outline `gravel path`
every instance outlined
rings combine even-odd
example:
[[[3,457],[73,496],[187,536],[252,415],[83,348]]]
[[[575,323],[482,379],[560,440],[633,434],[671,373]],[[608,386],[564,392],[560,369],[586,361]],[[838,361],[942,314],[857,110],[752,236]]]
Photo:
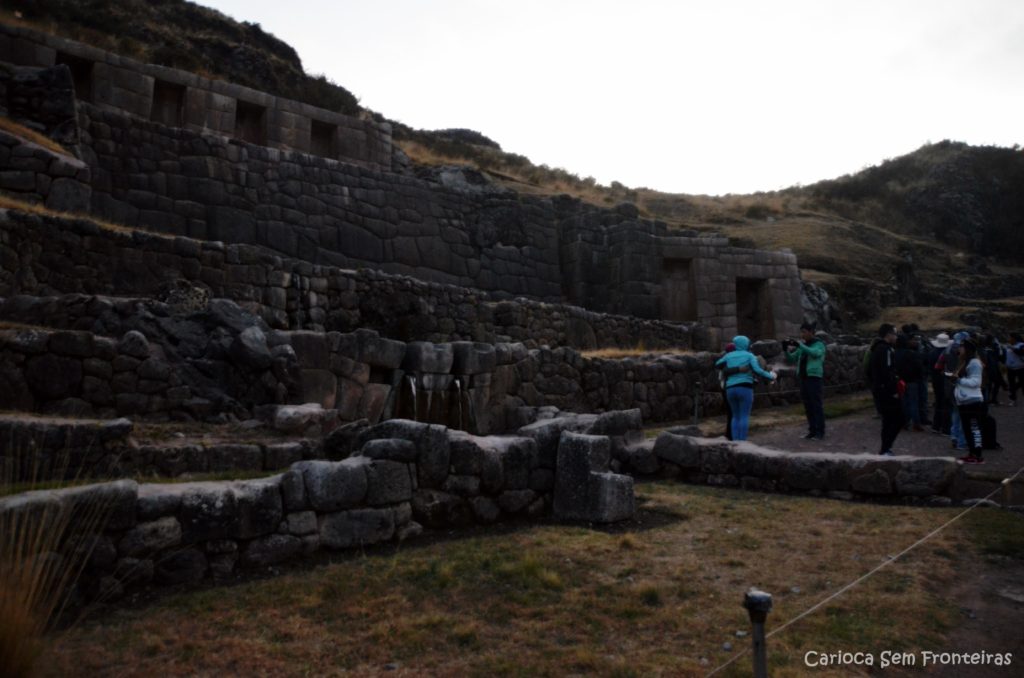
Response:
[[[793,452],[826,452],[860,454],[877,454],[880,444],[881,422],[872,409],[836,419],[827,420],[825,440],[803,440],[806,430],[806,423],[782,425],[750,432],[750,441],[766,447]],[[989,407],[989,412],[997,421],[998,439],[1004,449],[984,451],[985,464],[971,467],[968,471],[968,477],[973,479],[967,489],[969,496],[985,496],[995,488],[1001,479],[1012,475],[1024,466],[1024,401],[1018,402],[1018,406],[1009,408],[1004,394],[1004,405]],[[949,437],[935,434],[926,426],[924,432],[902,431],[893,446],[894,452],[899,455],[930,456],[960,456],[967,453],[952,449]],[[1014,487],[1013,504],[1024,504],[1024,472]],[[998,494],[993,500],[1002,501]]]

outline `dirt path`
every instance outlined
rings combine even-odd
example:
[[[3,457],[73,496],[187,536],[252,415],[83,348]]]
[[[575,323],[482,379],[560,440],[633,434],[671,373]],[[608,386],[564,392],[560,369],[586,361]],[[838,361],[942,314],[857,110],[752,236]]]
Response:
[[[960,611],[960,623],[948,640],[948,646],[941,648],[926,648],[936,652],[967,653],[983,652],[1012,654],[1012,665],[1003,667],[990,665],[965,666],[948,664],[931,667],[927,674],[944,678],[988,678],[994,676],[1018,676],[1024,673],[1024,562],[1007,559],[1000,563],[981,561],[950,593],[950,598],[958,603]]]
[[[771,428],[752,431],[749,438],[751,442],[771,448],[794,452],[827,452],[861,454],[877,454],[880,444],[881,421],[871,409],[836,419],[829,419],[826,424],[826,436],[824,440],[806,440],[802,437],[806,432],[806,423],[778,425]],[[1015,407],[1004,406],[990,407],[989,412],[997,420],[998,438],[1004,449],[985,451],[986,464],[968,468],[967,496],[982,497],[999,488],[1001,480],[1014,474],[1024,466],[1024,402]],[[899,455],[928,456],[960,456],[966,453],[952,449],[949,437],[935,434],[926,426],[924,432],[901,431],[892,449]],[[1024,505],[1024,482],[1015,483],[1011,503]],[[993,499],[1003,504],[1001,495],[997,494]]]

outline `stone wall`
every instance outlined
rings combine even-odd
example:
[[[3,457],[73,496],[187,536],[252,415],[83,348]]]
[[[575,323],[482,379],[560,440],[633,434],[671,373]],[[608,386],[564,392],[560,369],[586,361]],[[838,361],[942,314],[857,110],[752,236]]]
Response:
[[[787,252],[763,252],[729,247],[725,238],[669,231],[666,224],[640,219],[634,205],[622,205],[613,210],[597,208],[565,196],[554,198],[523,196],[490,183],[440,183],[312,155],[144,119],[115,107],[79,101],[79,152],[90,171],[90,210],[95,216],[119,224],[207,241],[255,245],[306,264],[373,269],[487,292],[501,300],[519,296],[580,306],[594,311],[708,326],[711,345],[739,331],[756,337],[793,335],[800,320],[800,289],[795,257]]]
[[[385,336],[402,340],[507,342],[520,341],[531,347],[572,345],[578,348],[615,347],[682,348],[707,346],[708,338],[695,323],[670,323],[594,312],[571,305],[546,303],[527,299],[497,300],[480,290],[426,282],[364,269],[355,270],[316,265],[275,255],[257,247],[210,242],[104,227],[90,221],[31,215],[9,210],[0,212],[0,296],[19,295],[48,296],[72,293],[126,296],[164,296],[168,285],[181,279],[206,288],[213,297],[231,298],[276,328],[350,331],[362,327],[376,330]],[[21,316],[22,323],[50,324],[45,316]],[[66,315],[57,308],[50,308],[56,319]]]
[[[752,335],[769,337],[794,335],[801,319],[799,275],[794,254],[732,248],[724,237],[669,232],[665,224],[641,219],[632,205],[604,211],[567,198],[534,198],[491,187],[469,191],[384,172],[376,172],[306,156],[197,136],[158,125],[124,125],[122,117],[83,106],[83,138],[94,174],[93,212],[116,222],[206,240],[257,244],[309,262],[351,267],[360,266],[512,296],[521,295],[551,301],[564,301],[597,311],[704,324],[717,329],[717,336],[731,336],[741,329]],[[672,261],[686,263],[692,300],[685,309],[671,301],[679,293],[669,272]],[[739,320],[741,296],[760,295],[744,301],[764,316],[749,329]],[[760,292],[744,293],[739,280],[754,281]]]
[[[522,199],[510,191],[487,196],[468,193],[415,179],[299,153],[288,152],[147,122],[82,105],[83,156],[93,170],[93,214],[113,222],[206,241],[260,245],[279,254],[307,262],[350,268],[367,267],[426,280],[554,301],[561,299],[556,218],[548,200]]]
[[[256,432],[242,440],[199,439],[136,440],[132,435],[135,424],[127,418],[107,419],[37,417],[20,412],[0,415],[0,467],[8,460],[21,460],[31,454],[31,463],[12,463],[12,469],[20,474],[13,481],[30,482],[52,478],[74,478],[172,477],[211,473],[269,471],[279,471],[298,461],[322,458],[319,440],[310,438],[291,438],[264,434],[261,439],[255,439]]]
[[[671,231],[661,222],[638,219],[636,206],[625,204],[610,212],[578,210],[564,217],[560,225],[563,287],[569,299],[595,310],[625,312],[639,317],[678,321],[699,321],[713,331],[715,347],[737,334],[746,334],[754,338],[772,338],[796,335],[801,318],[799,275],[796,256],[787,251],[772,252],[732,247],[724,236],[702,236],[690,231]]]
[[[512,430],[523,421],[523,412],[549,406],[575,412],[602,412],[636,407],[649,422],[677,421],[691,417],[697,402],[699,416],[716,415],[723,402],[714,367],[715,353],[651,355],[619,359],[588,358],[568,347],[529,349],[522,343],[396,341],[364,328],[351,333],[272,330],[228,300],[216,299],[196,309],[147,300],[78,295],[44,298],[19,295],[1,302],[0,313],[13,326],[0,330],[0,408],[50,413],[107,416],[137,415],[187,420],[222,420],[226,414],[247,420],[262,406],[312,402],[336,413],[341,421],[413,418],[481,433]],[[829,345],[825,376],[827,396],[860,389],[863,347]],[[799,400],[794,368],[779,364],[777,384],[757,387],[756,406]],[[771,360],[781,359],[777,342],[761,342],[753,348]],[[51,329],[31,326],[45,321]]]
[[[749,442],[731,442],[691,437],[666,431],[640,449],[634,450],[630,461],[633,468],[644,467],[647,473],[657,473],[698,483],[763,491],[807,493],[841,499],[926,502],[943,507],[959,497],[966,479],[962,465],[953,458],[899,456],[891,457],[863,454],[790,453],[762,448]]]
[[[574,412],[600,412],[637,408],[646,423],[691,420],[696,402],[698,418],[718,415],[722,410],[723,397],[714,363],[720,355],[702,352],[685,354],[648,355],[615,359],[589,358],[568,347],[555,349],[542,348],[530,351],[526,359],[513,365],[497,366],[491,384],[491,398],[495,406],[507,394],[506,411],[514,414],[518,407],[541,407],[547,405]],[[831,344],[827,349],[824,379],[826,397],[858,391],[864,387],[861,363],[865,347]],[[799,386],[794,366],[785,364],[778,342],[761,342],[753,346],[779,374],[779,380],[773,385],[761,384],[756,387],[754,406],[759,407],[799,402]]]
[[[223,579],[242,569],[272,565],[322,550],[350,549],[417,536],[424,526],[444,529],[477,523],[487,524],[518,517],[537,519],[550,511],[558,475],[565,469],[584,479],[581,487],[558,499],[561,517],[598,522],[613,522],[632,517],[634,510],[632,478],[607,472],[610,444],[608,436],[568,433],[552,440],[529,437],[478,437],[427,424],[397,420],[362,430],[352,443],[353,455],[341,461],[303,461],[292,464],[285,473],[259,480],[140,485],[131,480],[60,490],[43,490],[0,498],[0,513],[54,511],[88,512],[87,507],[100,505],[106,518],[101,533],[95,535],[82,583],[88,596],[117,594],[137,583],[178,584],[208,578]]]
[[[43,68],[72,62],[78,99],[93,104],[102,109],[128,114],[137,120],[158,120],[166,125],[230,137],[248,137],[270,147],[319,154],[366,166],[390,169],[393,149],[390,124],[355,118],[218,80],[213,80],[180,70],[146,64],[73,41],[15,26],[0,25],[0,61]],[[251,122],[244,119],[247,110],[253,117]]]
[[[71,149],[79,143],[78,111],[71,73],[66,66],[39,69],[1,64],[0,69],[0,115],[26,126]]]
[[[15,199],[44,206],[52,210],[75,212],[86,212],[90,209],[91,192],[89,167],[73,156],[58,153],[0,130],[0,191]]]
[[[43,490],[0,498],[0,512],[82,511],[87,506],[104,506],[102,532],[95,533],[81,584],[86,597],[117,595],[138,584],[181,584],[208,578],[223,580],[244,569],[273,565],[321,551],[354,548],[417,536],[424,526],[445,529],[477,523],[488,524],[520,516],[535,519],[552,512],[560,519],[613,523],[634,516],[633,478],[606,470],[610,467],[709,485],[742,487],[761,491],[804,493],[841,499],[949,505],[958,497],[966,477],[955,459],[831,454],[793,454],[764,449],[750,443],[703,439],[665,431],[654,441],[637,441],[639,414],[637,410],[597,416],[562,416],[530,424],[513,437],[478,437],[423,423],[397,420],[360,430],[350,441],[352,455],[341,461],[299,461],[282,474],[258,480],[141,485],[129,480],[61,490]]]

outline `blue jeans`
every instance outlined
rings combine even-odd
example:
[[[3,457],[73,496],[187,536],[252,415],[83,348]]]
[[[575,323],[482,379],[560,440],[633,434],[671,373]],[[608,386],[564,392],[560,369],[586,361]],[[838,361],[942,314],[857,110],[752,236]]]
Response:
[[[956,441],[958,449],[966,449],[967,444],[962,425],[959,409],[956,405],[951,410],[951,420],[950,435],[952,440]]]
[[[732,440],[737,441],[746,440],[749,426],[749,419],[754,396],[752,388],[738,386],[727,389],[726,396],[732,411]]]

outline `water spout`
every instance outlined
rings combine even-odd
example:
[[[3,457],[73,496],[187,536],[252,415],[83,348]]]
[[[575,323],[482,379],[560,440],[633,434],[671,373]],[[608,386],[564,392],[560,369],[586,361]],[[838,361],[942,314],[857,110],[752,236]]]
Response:
[[[458,417],[457,420],[457,430],[464,430],[462,401],[461,386],[461,382],[457,376],[454,380],[456,395]]]
[[[417,414],[417,407],[418,403],[417,399],[416,378],[412,375],[408,375],[407,379],[409,383],[412,401],[412,417],[413,421],[418,421]]]

